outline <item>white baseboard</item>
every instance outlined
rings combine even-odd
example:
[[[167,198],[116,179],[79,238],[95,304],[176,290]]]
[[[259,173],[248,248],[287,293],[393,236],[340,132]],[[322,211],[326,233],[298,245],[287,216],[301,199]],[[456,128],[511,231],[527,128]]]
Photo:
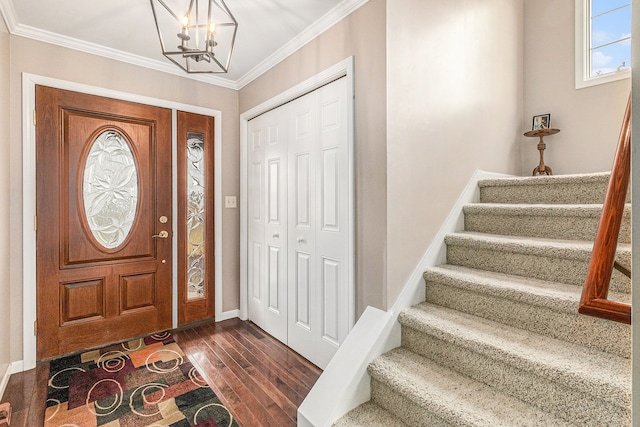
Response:
[[[15,373],[22,372],[24,371],[24,364],[22,360],[21,361],[17,361],[9,364],[5,366],[4,371],[0,367],[0,374],[2,377],[0,381],[0,400],[3,395],[9,381],[11,375]]]
[[[4,368],[0,367],[0,375],[2,375],[2,378],[0,382],[0,402],[2,402],[2,397],[9,381],[11,374],[12,374],[11,369],[11,365],[9,364],[4,367]]]
[[[229,311],[223,312],[219,315],[216,315],[215,320],[217,322],[239,317],[240,310],[239,309],[235,309]]]
[[[463,206],[467,204],[479,201],[478,180],[505,177],[505,175],[477,170],[472,176],[410,277],[392,308],[386,312],[371,307],[367,308],[301,405],[298,410],[298,427],[329,427],[347,412],[370,399],[370,377],[367,372],[367,366],[374,358],[387,351],[400,345],[400,325],[397,321],[398,315],[402,310],[425,300],[425,286],[423,275],[426,268],[446,262],[446,246],[443,240],[447,234],[462,230],[464,226]]]

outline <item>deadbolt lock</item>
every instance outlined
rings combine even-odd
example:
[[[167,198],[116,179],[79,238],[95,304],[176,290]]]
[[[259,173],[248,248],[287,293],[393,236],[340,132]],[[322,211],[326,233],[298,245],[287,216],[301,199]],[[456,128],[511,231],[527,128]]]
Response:
[[[168,218],[164,215],[159,217],[159,222],[163,224],[167,223],[168,222]]]

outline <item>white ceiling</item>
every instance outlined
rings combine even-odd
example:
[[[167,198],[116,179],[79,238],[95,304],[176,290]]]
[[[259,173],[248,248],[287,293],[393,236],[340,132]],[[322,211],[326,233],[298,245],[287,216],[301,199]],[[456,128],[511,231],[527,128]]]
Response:
[[[162,56],[149,0],[0,0],[0,11],[11,33],[84,51],[236,89],[241,88],[369,0],[224,0],[238,22],[237,38],[228,74],[202,75],[188,75]]]

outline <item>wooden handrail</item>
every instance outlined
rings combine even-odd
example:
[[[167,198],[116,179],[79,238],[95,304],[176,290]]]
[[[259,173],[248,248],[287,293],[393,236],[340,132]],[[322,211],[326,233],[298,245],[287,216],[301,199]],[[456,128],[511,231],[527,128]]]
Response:
[[[580,313],[624,323],[631,323],[631,308],[629,304],[608,300],[609,287],[614,265],[618,238],[624,210],[631,169],[631,97],[630,95],[625,113],[615,158],[599,224],[594,244],[593,251],[584,285],[579,308]]]

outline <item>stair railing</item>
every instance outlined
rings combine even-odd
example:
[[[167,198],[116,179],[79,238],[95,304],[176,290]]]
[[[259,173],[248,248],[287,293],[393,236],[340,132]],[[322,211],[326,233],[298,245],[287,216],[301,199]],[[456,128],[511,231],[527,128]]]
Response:
[[[623,323],[631,324],[631,306],[625,303],[609,300],[608,295],[613,268],[627,270],[617,264],[615,259],[618,238],[626,201],[626,196],[629,183],[631,167],[630,163],[631,155],[631,95],[626,108],[610,179],[594,244],[593,251],[584,285],[579,308],[579,313],[607,319]]]

